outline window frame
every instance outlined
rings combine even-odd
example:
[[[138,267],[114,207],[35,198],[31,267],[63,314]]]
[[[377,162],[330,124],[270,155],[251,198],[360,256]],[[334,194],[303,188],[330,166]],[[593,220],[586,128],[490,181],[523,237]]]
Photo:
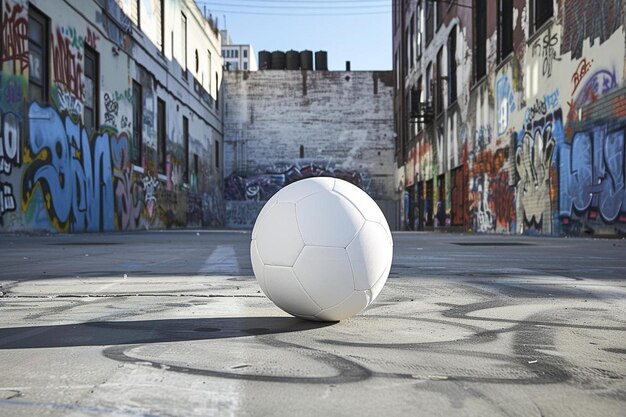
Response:
[[[28,15],[28,42],[29,64],[28,92],[30,101],[38,101],[45,104],[49,102],[50,72],[50,65],[49,61],[50,55],[50,18],[31,4],[29,4]],[[40,53],[41,71],[41,81],[37,80],[32,77],[33,74],[31,62],[31,51],[36,51]],[[41,44],[33,42],[38,42],[31,37],[31,21],[39,22],[42,28],[41,33],[42,33]],[[41,94],[36,97],[33,96],[32,84],[41,90]]]
[[[135,80],[132,81],[133,101],[133,133],[131,153],[131,161],[136,166],[142,166],[143,136],[142,128],[143,126],[143,93],[141,84]]]
[[[157,96],[157,149],[158,169],[158,173],[162,174],[166,174],[167,156],[167,145],[166,114],[166,102]]]
[[[84,74],[85,78],[90,78],[92,81],[92,98],[91,107],[87,105],[87,100],[85,99],[83,107],[83,123],[85,127],[90,128],[95,131],[99,128],[99,87],[100,65],[100,60],[99,53],[93,48],[86,44],[84,46]],[[88,107],[93,114],[92,119],[92,125],[88,127],[86,120],[85,111]],[[87,61],[88,59],[93,60],[93,77],[88,77],[87,70],[88,70]]]

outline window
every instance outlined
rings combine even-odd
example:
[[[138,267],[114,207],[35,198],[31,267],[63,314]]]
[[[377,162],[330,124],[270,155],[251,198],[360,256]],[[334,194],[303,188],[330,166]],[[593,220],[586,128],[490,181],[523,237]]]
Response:
[[[167,150],[166,147],[166,110],[165,103],[160,97],[157,101],[157,144],[158,172],[162,174],[166,174],[166,154]]]
[[[422,14],[422,9],[421,2],[419,2],[417,8],[416,23],[416,54],[418,58],[421,57],[422,51]]]
[[[486,45],[487,41],[486,34],[487,27],[486,17],[487,13],[486,6],[486,0],[474,0],[474,10],[473,8],[474,16],[474,59],[474,80],[481,80],[486,74]]]
[[[404,32],[403,52],[402,56],[403,62],[403,74],[405,77],[408,72],[408,48],[410,41],[408,27]]]
[[[413,68],[415,59],[415,31],[414,33],[415,26],[414,22],[415,18],[412,14],[410,21],[410,35],[409,40],[410,38],[409,57],[409,65],[411,69]]]
[[[449,37],[447,50],[448,48],[448,104],[455,102],[457,98],[457,71],[456,54],[457,32],[456,25],[451,31]]]
[[[247,49],[243,49],[243,57],[246,58],[248,57],[248,51]]]
[[[132,162],[134,165],[141,166],[142,138],[142,129],[143,121],[142,123],[143,105],[142,90],[141,85],[137,82],[133,80],[133,123],[132,130],[133,128],[132,150]]]
[[[434,36],[434,8],[433,3],[429,0],[424,1],[424,10],[426,22],[426,45],[428,45],[432,40]]]
[[[247,70],[248,68],[248,64],[249,63],[245,62],[243,64],[243,70]]]
[[[212,56],[210,50],[207,50],[208,56],[208,69],[207,84],[208,82],[207,88],[210,95],[211,92],[211,78],[210,74],[212,73]]]
[[[531,35],[550,19],[553,15],[553,0],[530,0],[530,12],[531,18],[530,33]]]
[[[445,75],[443,61],[443,46],[438,50],[436,61],[437,69],[436,88],[436,113],[439,113],[444,109],[443,91],[443,82]]]
[[[49,68],[48,48],[49,40],[49,19],[30,4],[28,14],[29,21],[28,30],[29,68],[29,97],[31,101],[48,102]]]
[[[445,11],[445,7],[449,5],[449,1],[437,1],[436,4],[437,5],[436,10],[436,14],[437,28],[440,27],[443,23]]]
[[[185,183],[189,183],[189,123],[187,117],[183,116],[183,136],[184,158],[184,164],[183,171],[184,169],[183,178]]]
[[[238,58],[238,53],[239,51],[238,50],[234,50],[234,57],[237,58]]]
[[[418,114],[419,110],[425,111],[427,109],[419,109],[422,105],[423,80],[423,76],[420,76],[417,83],[415,94],[416,95],[415,100],[415,106],[418,107],[414,110],[416,114],[417,112]],[[423,129],[423,125],[421,121],[417,121],[417,128],[419,132]]]
[[[159,41],[158,47],[160,51],[164,54],[165,42],[165,21],[164,4],[164,0],[159,0],[159,4],[158,15],[157,17],[159,22],[159,28],[160,32],[158,37]]]
[[[187,19],[184,13],[181,13],[181,33],[182,63],[181,62],[182,70],[182,74],[185,79],[187,78],[187,70],[188,66],[187,57]]]
[[[220,167],[220,145],[219,140],[215,140],[215,146],[214,144],[215,150],[215,165],[216,169],[219,169]]]
[[[98,116],[99,79],[99,57],[96,51],[86,44],[84,46],[84,95],[83,122],[88,131],[96,130],[99,125]]]
[[[426,72],[426,98],[428,103],[432,105],[432,100],[433,96],[432,91],[432,62],[428,64]]]
[[[193,156],[193,173],[194,183],[197,187],[198,182],[199,170],[199,159],[198,155],[194,153]]]
[[[219,82],[219,77],[217,73],[216,73],[215,77],[216,81],[216,99],[215,101],[216,109],[219,109],[219,87],[220,89]]]
[[[510,54],[513,50],[513,0],[498,0],[498,61],[500,62]]]

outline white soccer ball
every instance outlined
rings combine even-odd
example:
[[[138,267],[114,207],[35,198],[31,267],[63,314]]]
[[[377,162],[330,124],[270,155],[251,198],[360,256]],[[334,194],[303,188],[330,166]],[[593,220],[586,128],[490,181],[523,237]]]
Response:
[[[254,225],[251,244],[251,258],[254,273],[264,294],[280,308],[290,314],[309,320],[336,321],[348,318],[360,312],[378,296],[387,279],[391,267],[393,250],[392,236],[386,220],[378,205],[362,190],[348,182],[340,179],[316,177],[298,181],[287,186],[274,195],[263,207]]]

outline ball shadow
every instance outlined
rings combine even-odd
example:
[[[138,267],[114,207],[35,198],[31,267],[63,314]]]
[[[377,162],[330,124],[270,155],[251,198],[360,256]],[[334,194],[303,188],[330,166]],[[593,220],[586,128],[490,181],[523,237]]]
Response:
[[[306,331],[321,328],[335,324],[337,322],[314,322],[292,317],[222,317],[218,318],[171,319],[161,320],[84,322],[86,323],[24,327],[0,328],[0,349],[15,349],[61,347],[122,345],[219,339]]]

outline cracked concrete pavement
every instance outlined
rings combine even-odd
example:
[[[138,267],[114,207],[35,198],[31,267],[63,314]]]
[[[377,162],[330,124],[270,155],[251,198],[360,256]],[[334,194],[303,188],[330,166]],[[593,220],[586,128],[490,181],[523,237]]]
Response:
[[[362,314],[339,323],[311,323],[287,316],[264,297],[252,275],[248,253],[249,233],[209,231],[157,232],[36,236],[1,235],[0,240],[0,416],[191,416],[384,415],[623,416],[626,402],[626,240],[536,238],[507,236],[395,233],[394,262],[390,277],[379,298]]]

